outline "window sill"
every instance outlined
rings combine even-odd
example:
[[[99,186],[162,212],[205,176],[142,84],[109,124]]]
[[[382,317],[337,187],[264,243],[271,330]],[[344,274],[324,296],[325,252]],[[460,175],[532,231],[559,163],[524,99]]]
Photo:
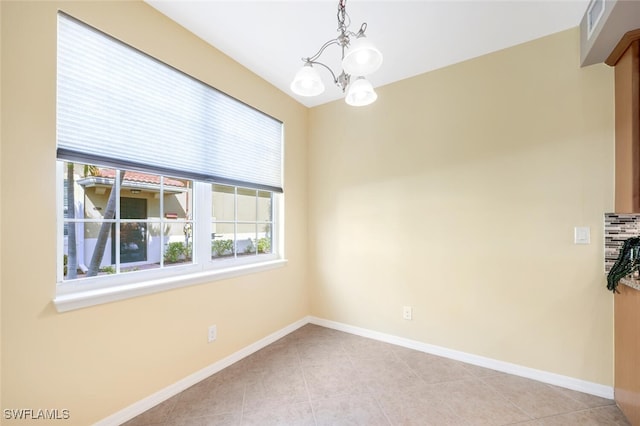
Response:
[[[58,312],[64,312],[135,297],[146,295],[187,286],[205,283],[273,269],[285,266],[287,262],[286,258],[270,261],[232,267],[220,270],[212,270],[145,281],[137,283],[83,291],[79,291],[68,294],[57,295],[53,301]]]

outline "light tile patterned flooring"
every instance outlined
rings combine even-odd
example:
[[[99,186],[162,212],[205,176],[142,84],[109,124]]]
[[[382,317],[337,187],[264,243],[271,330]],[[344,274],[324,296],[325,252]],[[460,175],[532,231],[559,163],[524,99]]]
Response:
[[[538,426],[599,425],[629,425],[613,401],[557,387],[314,325],[307,325],[125,423],[126,426],[155,425],[173,426],[236,425],[362,425],[366,426],[387,425],[517,425]]]

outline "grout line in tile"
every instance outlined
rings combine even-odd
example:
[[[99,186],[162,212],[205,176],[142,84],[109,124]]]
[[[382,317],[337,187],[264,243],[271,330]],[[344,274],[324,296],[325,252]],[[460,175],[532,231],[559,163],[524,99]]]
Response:
[[[372,392],[372,395],[378,406],[381,411],[385,417],[389,425],[392,426],[394,425],[394,422],[392,422],[387,412],[384,408],[383,404],[380,401],[380,397],[377,392]]]
[[[510,398],[498,389],[485,381],[488,377],[482,377],[478,378],[482,383],[493,391],[503,399],[507,402],[513,406],[529,418],[529,419],[522,422],[514,423],[515,424],[527,422],[534,420],[538,420],[539,418],[533,415],[518,405],[513,402]]]
[[[565,415],[577,413],[587,412],[593,409],[591,408],[585,408],[585,409],[569,411],[567,412],[557,413],[540,417],[536,417],[531,420],[541,420],[548,419]]]
[[[243,387],[242,404],[241,402],[240,414],[239,425],[242,425],[243,420],[244,416],[246,397],[247,389],[249,385],[247,384],[249,383],[245,383]]]
[[[313,417],[314,425],[318,424],[314,407],[308,385],[304,367],[302,361],[300,354],[298,350],[297,343],[294,347],[296,351],[297,358],[299,366],[301,370],[306,392],[309,405]]]

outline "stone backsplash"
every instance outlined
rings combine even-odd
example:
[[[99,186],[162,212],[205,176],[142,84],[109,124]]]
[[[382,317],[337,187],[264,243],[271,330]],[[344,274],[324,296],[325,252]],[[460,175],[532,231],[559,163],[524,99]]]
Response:
[[[640,236],[640,214],[629,214],[605,213],[605,227],[604,231],[605,239],[605,272],[608,272],[617,259],[619,252],[625,239],[632,237]]]

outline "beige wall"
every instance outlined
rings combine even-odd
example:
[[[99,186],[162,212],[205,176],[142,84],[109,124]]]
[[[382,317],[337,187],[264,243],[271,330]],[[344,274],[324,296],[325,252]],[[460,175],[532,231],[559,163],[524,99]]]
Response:
[[[1,280],[2,284],[2,408],[69,408],[73,424],[84,425],[93,423],[304,317],[310,312],[307,280],[306,205],[307,109],[201,41],[142,2],[13,2],[1,1],[2,138],[0,179],[2,198]],[[55,152],[56,12],[58,8],[282,120],[285,128],[285,199],[287,266],[279,269],[60,314],[52,306],[56,280],[55,193]],[[218,325],[218,341],[207,345],[206,332],[210,324]]]
[[[311,299],[312,315],[449,348],[606,385],[612,385],[613,356],[612,295],[606,290],[603,269],[603,213],[613,210],[613,72],[605,64],[579,69],[579,30],[574,29],[380,88],[378,101],[373,106],[353,110],[340,101],[310,110],[309,173]],[[573,226],[591,227],[591,245],[573,245]],[[413,321],[402,320],[402,305],[413,306]]]
[[[604,287],[602,214],[613,209],[613,72],[603,65],[579,69],[578,29],[572,30],[381,88],[376,105],[354,110],[340,101],[308,110],[141,2],[4,2],[0,3],[2,65],[0,177],[2,236],[0,243],[2,408],[69,408],[74,424],[91,424],[311,313],[324,318],[607,385],[612,385],[612,297]],[[60,314],[51,305],[55,290],[55,74],[56,12],[58,8],[284,121],[285,133],[286,252],[289,263],[285,268]],[[572,245],[573,226],[591,226],[592,245]],[[217,323],[219,334],[216,344],[206,344],[206,327]],[[401,320],[402,305],[414,307],[414,321]]]
[[[2,249],[1,236],[3,235],[2,216],[3,205],[2,200],[3,200],[2,185],[2,141],[3,137],[2,122],[3,121],[2,114],[2,104],[3,94],[2,85],[3,77],[1,62],[3,49],[1,41],[3,37],[2,14],[2,8],[0,4],[0,404],[1,406],[3,393],[1,384],[3,375],[2,372],[3,359],[2,355],[4,346],[2,319],[2,276],[1,272],[2,266]]]

